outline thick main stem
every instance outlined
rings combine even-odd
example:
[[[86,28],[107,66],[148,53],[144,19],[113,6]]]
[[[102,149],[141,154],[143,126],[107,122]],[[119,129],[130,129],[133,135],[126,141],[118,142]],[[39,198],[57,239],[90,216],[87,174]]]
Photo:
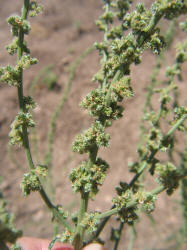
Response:
[[[84,230],[83,224],[82,226],[81,223],[84,217],[88,207],[89,193],[86,193],[82,192],[81,195],[80,209],[78,219],[78,223],[77,225],[75,237],[73,242],[74,248],[76,250],[81,250],[83,245],[83,240],[85,228]]]

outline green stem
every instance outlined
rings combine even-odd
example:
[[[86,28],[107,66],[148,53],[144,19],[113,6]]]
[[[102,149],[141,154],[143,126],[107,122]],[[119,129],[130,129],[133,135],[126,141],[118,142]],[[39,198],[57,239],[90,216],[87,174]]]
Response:
[[[71,227],[69,226],[59,213],[57,208],[52,204],[49,198],[41,185],[41,189],[39,192],[43,200],[47,206],[52,212],[55,217],[66,227],[70,230],[72,231]],[[23,134],[23,146],[25,150],[26,157],[30,170],[33,170],[35,167],[33,162],[31,153],[30,148],[28,134],[27,128],[24,124],[22,128]],[[23,99],[23,71],[21,68],[19,79],[20,79],[19,84],[18,88],[17,86],[18,93],[19,105],[20,111],[25,113],[27,111],[26,110]],[[18,36],[18,54],[17,61],[21,60],[23,53],[24,33],[22,28],[20,28]],[[22,10],[22,14],[21,16],[23,20],[26,20],[28,15],[29,9],[30,0],[24,0],[24,4]]]
[[[86,211],[87,212],[89,197],[89,193],[86,193],[82,192],[81,195],[81,200],[79,213],[77,226],[75,236],[73,242],[73,243],[75,250],[80,250],[82,247],[83,243],[84,233],[85,229],[84,228],[81,224],[82,221],[85,216]],[[88,160],[90,167],[94,164],[97,158],[98,148],[95,144],[94,146],[90,152],[89,154],[89,158]]]
[[[121,239],[121,234],[124,227],[124,222],[120,222],[120,226],[118,230],[118,236],[115,241],[114,250],[117,250]]]
[[[119,69],[115,74],[115,75],[109,87],[109,89],[106,96],[106,103],[109,107],[111,100],[110,101],[111,97],[110,99],[111,96],[111,92],[112,88],[111,88],[113,83],[115,83],[118,79],[119,81],[119,79],[121,75],[121,71]]]
[[[95,162],[97,157],[98,149],[97,145],[94,145],[94,146],[90,152],[89,155],[89,163],[91,167]]]
[[[81,54],[70,67],[69,70],[69,78],[64,91],[62,95],[61,99],[59,103],[55,109],[54,113],[53,113],[50,121],[47,139],[47,151],[44,157],[44,165],[48,165],[48,177],[46,181],[47,185],[46,188],[49,192],[50,189],[51,196],[53,201],[55,195],[55,191],[54,187],[52,183],[52,172],[51,174],[53,156],[54,144],[54,139],[56,130],[56,126],[57,120],[68,98],[69,93],[71,89],[72,84],[75,77],[76,70],[77,68],[85,57],[94,50],[94,46],[91,46],[81,53]]]
[[[96,216],[96,219],[102,219],[106,217],[111,216],[118,213],[119,211],[119,209],[115,207],[116,208],[114,208],[110,210],[100,214]],[[165,187],[163,186],[158,186],[158,187],[149,193],[152,195],[156,195],[160,193],[165,190]],[[130,201],[132,202],[128,202],[125,207],[126,208],[128,209],[129,208],[134,206],[138,204],[138,202],[136,201]]]
[[[135,230],[134,226],[131,226],[130,229],[130,241],[128,246],[128,250],[133,250],[133,247],[136,233]]]
[[[116,214],[118,210],[117,209],[113,207],[112,209],[106,212],[99,215],[97,216],[101,219],[103,219],[103,220],[99,226],[96,232],[93,236],[89,238],[88,242],[91,242],[98,237],[101,232],[108,221],[111,215]],[[142,174],[147,166],[151,161],[155,155],[158,151],[159,149],[158,149],[151,152],[149,157],[148,158],[146,162],[145,160],[142,166],[138,171],[137,173],[130,182],[129,185],[129,187],[132,187],[135,182]],[[164,137],[163,141],[164,140],[165,140],[171,136],[175,131],[184,121],[187,117],[187,115],[184,115],[168,132]],[[160,144],[160,146],[159,148],[162,146]]]
[[[97,216],[101,219],[103,219],[101,223],[99,225],[96,232],[93,236],[89,238],[88,242],[91,242],[98,237],[101,232],[106,224],[110,218],[110,216],[117,213],[117,210],[113,205],[112,209],[106,212],[99,215]],[[146,31],[147,33],[147,37],[149,36],[154,28],[162,17],[162,14],[158,13],[155,13],[155,14],[152,18]],[[147,165],[147,163],[145,162],[142,167],[129,184],[131,187],[133,184],[139,177],[143,172]],[[145,35],[146,34],[140,34],[137,39],[137,47],[141,47],[145,41],[146,40]],[[117,71],[113,79],[113,83],[120,75],[120,71],[121,70]],[[109,103],[110,101],[110,90],[109,88],[106,99],[106,103]],[[149,155],[150,162],[151,160],[157,152],[157,151],[153,152]]]
[[[182,200],[181,205],[183,214],[183,218],[182,233],[185,239],[186,238],[187,240],[187,179],[183,179],[182,181],[181,188],[181,192]]]
[[[100,223],[98,228],[95,234],[91,237],[90,236],[89,242],[91,242],[98,237],[101,232],[106,224],[110,218],[111,215],[115,214],[117,210],[113,207],[110,211],[106,212],[106,214],[104,214],[104,218],[102,222]],[[157,15],[155,14],[152,18],[148,27],[147,32],[150,34],[153,29],[156,25],[162,16],[161,15]],[[145,163],[137,174],[130,183],[129,185],[133,185],[134,181],[136,181],[141,174],[142,174],[144,170],[147,165],[146,163]],[[142,45],[145,41],[144,35],[140,35],[137,39],[137,47],[141,47]],[[112,82],[115,82],[119,78],[121,73],[120,70],[118,70],[115,75]],[[109,103],[110,101],[110,88],[109,90],[106,97],[106,103]],[[152,157],[154,156],[149,155]]]
[[[81,198],[80,209],[78,218],[78,222],[74,239],[73,243],[74,247],[75,250],[81,250],[83,245],[83,243],[84,231],[85,231],[83,226],[81,224],[82,221],[85,216],[85,214],[87,210],[88,207],[89,193],[83,193],[82,191]]]
[[[106,24],[106,27],[104,33],[104,42],[107,43],[108,41],[107,35],[108,31],[108,24]],[[108,58],[108,56],[105,50],[103,52],[103,61],[106,62]],[[105,11],[106,15],[109,11],[110,9],[110,4],[108,3],[106,3],[105,6],[106,7]],[[105,76],[103,83],[101,85],[102,88],[105,88],[107,83],[107,79]]]
[[[179,120],[168,132],[164,137],[160,144],[160,146],[156,149],[150,153],[150,155],[146,161],[145,160],[142,166],[138,171],[131,181],[130,180],[129,187],[132,187],[135,182],[141,175],[143,173],[147,166],[152,160],[157,152],[158,152],[162,145],[163,141],[167,140],[175,131],[184,121],[187,117],[187,114],[185,115],[180,119]]]
[[[182,119],[179,119],[177,123],[169,130],[164,139],[166,139],[170,137],[180,125],[184,122],[187,117],[187,114],[185,114],[185,115],[180,118]]]
[[[34,165],[31,154],[30,149],[28,137],[27,127],[24,124],[23,127],[23,145],[25,149],[26,155],[26,156],[30,169],[34,169]],[[17,86],[18,93],[19,107],[21,112],[26,112],[25,106],[23,100],[23,69],[20,69],[20,74],[19,79],[20,79],[18,87]],[[17,59],[18,61],[21,60],[23,53],[24,34],[23,30],[24,29],[20,28],[18,36],[18,55]],[[22,9],[22,16],[21,14],[22,19],[26,20],[28,15],[29,9],[30,0],[24,0],[24,5]]]
[[[155,155],[158,151],[159,150],[155,150],[151,152],[150,155],[146,161],[144,161],[142,166],[138,171],[134,177],[132,179],[129,184],[129,187],[132,187],[133,185],[141,175],[144,171],[147,166],[151,161]]]

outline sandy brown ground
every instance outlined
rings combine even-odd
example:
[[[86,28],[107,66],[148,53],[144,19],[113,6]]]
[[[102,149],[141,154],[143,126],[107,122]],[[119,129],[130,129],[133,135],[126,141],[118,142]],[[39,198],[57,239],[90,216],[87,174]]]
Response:
[[[35,89],[34,97],[38,104],[34,114],[37,125],[37,136],[39,143],[39,161],[34,154],[35,162],[42,162],[44,153],[47,147],[46,141],[49,121],[54,110],[60,99],[68,78],[68,67],[84,50],[95,42],[101,40],[103,34],[98,31],[94,22],[102,12],[101,1],[97,0],[46,0],[43,14],[31,20],[32,26],[32,32],[28,39],[29,46],[33,55],[39,59],[39,64],[26,71],[24,77],[24,89],[26,94],[33,79],[42,68],[50,64],[54,65],[54,73],[58,75],[57,88],[51,91],[41,85]],[[28,172],[24,154],[22,149],[12,149],[20,167],[16,167],[10,159],[7,148],[9,128],[18,110],[16,89],[0,84],[0,102],[1,106],[0,127],[0,142],[1,174],[3,178],[2,187],[6,198],[9,202],[9,207],[16,217],[16,225],[24,231],[24,235],[36,237],[52,237],[52,228],[50,220],[50,215],[41,200],[38,194],[33,194],[26,198],[22,196],[19,185],[24,172]],[[53,183],[56,188],[55,201],[61,203],[70,211],[74,211],[79,203],[79,195],[73,195],[68,177],[71,168],[76,166],[80,161],[79,155],[73,154],[71,150],[71,146],[76,134],[89,126],[91,120],[86,112],[79,108],[80,100],[97,85],[91,82],[92,75],[99,69],[99,59],[97,52],[93,52],[83,60],[77,71],[69,97],[58,120],[54,146],[55,150],[53,156]],[[150,82],[148,77],[154,63],[154,57],[147,51],[143,57],[143,63],[138,67],[132,67],[132,82],[135,93],[135,98],[125,102],[125,114],[121,120],[114,122],[113,127],[109,129],[111,136],[110,149],[101,150],[100,155],[110,163],[111,167],[103,187],[94,202],[90,202],[89,208],[105,211],[110,208],[112,198],[115,193],[114,187],[121,181],[129,181],[131,176],[128,172],[127,161],[136,159],[136,146],[139,134],[138,125],[141,116],[145,87]],[[156,222],[156,226],[152,225],[148,217],[143,215],[137,226],[138,236],[133,249],[147,250],[176,249],[173,241],[166,242],[167,237],[177,232],[181,224],[180,197],[179,190],[172,197],[168,197],[164,194],[160,195],[155,212],[153,216]],[[11,37],[8,26],[5,20],[11,13],[19,13],[22,1],[16,0],[5,1],[0,0],[0,61],[1,65],[14,62],[15,58],[9,56],[4,49],[5,45],[11,41]],[[119,250],[125,250],[129,240],[129,230],[125,228],[122,241]],[[112,250],[112,244],[110,240],[109,229],[103,231],[103,238],[106,242],[106,247]],[[184,81],[180,86],[185,94],[186,88]],[[110,224],[114,226],[115,220],[111,219]]]

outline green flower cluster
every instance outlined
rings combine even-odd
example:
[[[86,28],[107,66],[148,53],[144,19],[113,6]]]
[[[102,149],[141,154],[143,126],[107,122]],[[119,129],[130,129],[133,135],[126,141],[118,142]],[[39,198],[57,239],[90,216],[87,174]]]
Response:
[[[26,111],[27,112],[30,110],[34,109],[36,107],[36,103],[31,96],[27,96],[26,98],[24,95],[23,100]]]
[[[9,242],[10,243],[14,243],[18,237],[19,237],[23,234],[22,233],[21,231],[16,229],[14,225],[14,218],[13,214],[11,214],[7,211],[6,207],[7,203],[6,202],[3,198],[3,195],[0,191],[0,244]]]
[[[100,221],[101,220],[97,219],[97,216],[100,214],[97,212],[93,212],[95,213],[89,213],[89,214],[87,213],[84,218],[82,222],[81,223],[82,226],[86,229],[89,234],[91,234],[98,229],[97,228],[97,227]]]
[[[42,177],[46,177],[48,172],[48,167],[44,165],[37,165],[35,169],[34,170],[35,174]]]
[[[23,32],[23,33],[27,35],[31,29],[31,27],[28,21],[27,20],[23,20],[20,16],[10,16],[7,20],[8,23],[12,26],[11,31],[13,36],[18,37],[19,31],[21,28]]]
[[[163,138],[163,136],[160,130],[161,129],[158,129],[154,127],[151,129],[150,129],[149,133],[146,137],[145,142],[146,140],[146,146],[148,149],[148,150],[152,151],[160,149],[161,142]]]
[[[81,153],[79,154],[88,153],[92,151],[92,150],[95,146],[99,147],[104,146],[104,147],[108,147],[110,138],[109,134],[105,133],[104,130],[104,126],[99,121],[95,121],[95,122],[92,126],[92,127],[87,130],[82,134],[77,135],[77,136],[73,144],[73,151],[76,152]]]
[[[127,191],[121,194],[121,195],[114,198],[113,199],[112,201],[114,205],[118,210],[118,213],[121,220],[126,223],[130,225],[132,225],[137,218],[138,220],[137,211],[137,205],[135,205],[131,207],[127,207],[129,202],[131,202],[135,201],[133,192],[131,190],[127,190]]]
[[[110,119],[116,120],[122,117],[123,107],[118,105],[116,101],[111,101],[110,106],[108,105],[106,101],[107,95],[108,92],[106,90],[102,90],[98,88],[92,91],[85,97],[81,103],[81,106],[89,110],[89,114],[93,116],[98,118],[98,120],[103,121],[112,120]],[[115,97],[116,97],[116,95],[118,98],[117,91],[119,91],[120,86],[116,84],[116,87],[114,86],[115,90],[116,89],[116,93]],[[124,95],[125,89],[122,86],[121,88],[121,94]],[[122,91],[123,91],[124,91],[123,94]]]
[[[11,86],[16,86],[16,87],[20,85],[20,76],[21,68],[17,66],[13,67],[9,65],[5,66],[7,67],[1,67],[0,70],[0,82],[3,82],[9,84]]]
[[[181,67],[183,63],[187,60],[187,41],[183,42],[185,43],[178,43],[176,46],[176,60],[175,64],[167,68],[166,75],[167,76],[171,78],[169,79],[174,79],[175,76],[177,76],[179,80],[182,80],[182,74],[181,70],[182,71]]]
[[[150,213],[154,211],[155,207],[156,196],[151,194],[152,193],[147,192],[146,194],[146,192],[142,192],[142,194],[140,191],[139,198],[139,203],[142,204],[142,208],[145,212],[149,214]],[[141,199],[141,196],[143,196],[143,199]]]
[[[116,0],[118,1],[114,1],[111,3],[111,7],[117,8],[117,12],[116,14],[119,20],[123,20],[123,19],[125,16],[127,12],[130,8],[131,4],[132,4],[133,0]]]
[[[0,70],[0,81],[8,84],[11,86],[16,86],[16,87],[20,85],[20,76],[22,69],[25,69],[32,65],[37,63],[37,59],[35,58],[31,58],[30,55],[26,55],[22,57],[21,60],[19,60],[17,65],[14,67],[13,67],[9,65],[5,67],[1,67]],[[8,47],[8,49],[9,53],[13,54],[15,52],[14,49],[16,48]]]
[[[137,213],[139,206],[147,213],[150,213],[154,211],[155,207],[156,196],[148,192],[142,191],[133,192],[132,190],[128,189],[128,186],[123,183],[124,184],[120,183],[121,187],[117,189],[118,195],[117,197],[113,199],[114,206],[118,209],[118,212],[120,217],[122,221],[131,225],[135,222],[134,221],[138,218]],[[125,188],[124,192],[122,190]]]
[[[38,60],[35,58],[33,58],[29,55],[26,55],[22,56],[20,60],[18,62],[17,66],[23,69],[27,69],[28,68],[32,65],[37,64]]]
[[[127,13],[132,1],[125,0],[105,0],[104,13],[97,22],[100,30],[104,31],[104,41],[99,43],[95,43],[95,46],[101,56],[101,69],[95,74],[93,81],[99,82],[99,87],[91,91],[83,100],[80,105],[84,108],[88,110],[89,114],[95,118],[93,125],[81,134],[77,136],[73,145],[73,151],[82,153],[89,153],[89,160],[83,162],[77,169],[73,169],[70,175],[70,179],[75,192],[81,192],[83,199],[89,192],[89,197],[98,192],[98,185],[102,184],[105,177],[108,166],[102,163],[98,165],[98,160],[97,156],[98,150],[101,146],[108,146],[110,137],[105,132],[106,127],[111,125],[112,121],[122,117],[123,107],[118,104],[124,99],[133,96],[133,92],[131,87],[130,70],[131,64],[140,64],[142,52],[149,47],[156,54],[160,54],[162,50],[166,47],[166,43],[171,41],[161,35],[157,24],[161,18],[172,19],[176,16],[187,12],[187,8],[186,3],[175,0],[157,0],[152,6],[150,10],[146,8],[143,4],[138,4],[133,12]],[[149,123],[149,126],[144,127],[144,141],[138,149],[140,161],[131,164],[131,171],[135,172],[135,177],[130,184],[121,182],[117,190],[118,196],[113,199],[114,209],[117,209],[119,215],[123,222],[131,224],[138,218],[137,212],[140,207],[148,213],[152,212],[155,207],[156,196],[149,192],[141,191],[138,178],[148,165],[152,176],[160,163],[155,154],[159,151],[163,151],[170,150],[173,145],[173,137],[162,132],[160,128],[160,122],[161,118],[165,118],[169,115],[171,107],[171,95],[177,88],[170,76],[166,83],[166,87],[162,87],[156,90],[151,89],[150,99],[153,93],[160,93],[160,108],[157,113],[153,108],[146,113],[145,118]],[[81,224],[83,228],[91,232],[95,231],[98,226],[98,222],[94,220],[98,215],[91,214],[86,217],[86,224],[84,219],[75,221],[77,225]],[[184,46],[178,46],[176,60],[179,66],[186,60],[185,50]],[[163,177],[162,185],[167,177]],[[158,63],[157,70],[162,66]],[[156,86],[156,78],[153,79]],[[124,31],[128,32],[126,36]]]
[[[186,60],[187,62],[187,50],[186,52],[187,45],[187,41],[186,43],[182,44],[184,43],[178,43],[176,46],[176,63],[181,64],[185,62]]]
[[[136,10],[131,13],[125,14],[123,16],[123,21],[121,25],[114,28],[108,29],[108,22],[102,17],[100,20],[104,31],[107,32],[107,37],[113,39],[112,43],[108,42],[108,46],[111,50],[111,53],[108,52],[109,55],[106,62],[103,63],[103,71],[109,75],[107,76],[113,78],[117,70],[122,69],[124,74],[129,74],[129,68],[132,63],[138,64],[141,60],[140,57],[143,50],[148,47],[152,49],[153,52],[159,54],[165,46],[165,41],[164,37],[160,35],[160,29],[156,25],[162,16],[171,19],[179,15],[187,12],[187,8],[186,3],[179,1],[171,1],[156,1],[152,6],[152,10],[147,10],[143,4],[139,4],[136,6]],[[131,29],[133,31],[126,36],[127,37],[122,38],[122,31],[127,29]],[[124,1],[124,12],[126,12],[129,7],[130,1]],[[122,6],[114,4],[108,3],[111,7],[114,6]],[[110,21],[111,23],[115,15],[113,14]],[[106,49],[106,43],[105,45],[105,51]]]
[[[90,166],[90,162],[83,161],[79,167],[72,170],[70,176],[70,180],[71,180],[74,192],[80,192],[89,193],[92,198],[98,191],[98,186],[103,184],[104,180],[106,176],[106,172],[109,167],[109,166],[105,161],[100,158],[97,158],[96,162]]]
[[[174,120],[170,123],[173,125],[175,125],[186,113],[187,115],[187,108],[183,106],[178,106],[180,107],[176,107],[174,110]],[[184,123],[182,123],[177,129],[180,131],[185,131],[187,129]]]
[[[9,134],[10,142],[10,144],[14,145],[18,144],[16,145],[22,146],[24,144],[23,141],[23,128],[28,129],[28,127],[34,127],[35,125],[34,120],[33,122],[32,115],[29,113],[19,112],[15,119],[11,125],[11,130]]]
[[[108,25],[112,23],[113,23],[114,17],[115,17],[115,13],[114,12],[109,10],[109,6],[110,6],[112,1],[108,0],[103,2],[105,2],[105,3],[104,7],[105,11],[100,17],[99,20],[96,21],[96,25],[97,25],[100,31],[102,31],[106,32],[108,29]]]
[[[120,39],[123,35],[123,31],[122,26],[113,26],[115,27],[111,27],[110,31],[107,33],[107,37],[108,39],[112,39],[119,38]]]
[[[73,241],[75,234],[74,232],[70,232],[69,230],[65,230],[63,234],[62,232],[62,235],[59,235],[58,240],[58,241],[66,243],[68,243],[72,244],[73,242]]]
[[[131,80],[130,77],[125,77],[127,76],[123,77],[120,80],[115,82],[111,84],[112,91],[111,92],[111,100],[115,102],[122,102],[124,98],[129,98],[134,96],[133,91],[130,85]]]
[[[116,17],[121,21],[123,22],[123,18],[124,18],[126,14],[129,9],[132,2],[132,0],[114,0],[116,1],[110,0],[104,0],[105,6],[104,4],[104,9],[105,11],[103,15],[102,14],[97,22],[96,20],[96,23],[100,30],[106,32],[107,36],[113,39],[112,33],[118,36],[120,32],[124,29],[123,28],[122,26],[117,26],[113,27],[112,26],[110,30],[108,30],[108,25],[112,23],[113,23],[115,17]]]
[[[139,64],[141,61],[140,57],[142,52],[142,51],[137,45],[134,36],[130,34],[126,36],[121,38],[121,39],[117,38],[110,43],[110,49],[111,51],[108,57],[108,60],[102,65],[102,69],[104,73],[104,75],[108,78],[113,78],[118,70],[120,70],[124,75],[128,75],[130,72],[130,66],[132,63]]]
[[[175,62],[172,66],[167,68],[166,73],[167,80],[162,83],[156,81],[156,75],[153,75],[152,82],[148,89],[149,94],[144,111],[144,121],[148,121],[149,125],[142,125],[142,140],[138,148],[138,152],[140,160],[139,162],[135,162],[129,165],[130,167],[130,171],[137,173],[141,169],[144,164],[144,160],[149,165],[151,174],[154,174],[155,166],[159,162],[154,156],[155,153],[159,151],[166,152],[172,152],[174,145],[174,135],[167,136],[162,132],[161,127],[162,117],[166,121],[171,113],[172,112],[174,113],[174,117],[173,121],[167,121],[172,127],[177,126],[178,130],[183,131],[186,129],[184,121],[178,127],[177,124],[186,114],[186,108],[177,104],[178,103],[170,104],[174,101],[172,96],[176,96],[177,91],[178,87],[175,83],[175,76],[179,77],[181,80],[181,68],[182,64],[186,59],[186,41],[182,44],[178,44],[176,50],[176,55]],[[159,103],[160,101],[160,107],[158,111],[154,109],[151,103],[151,98],[155,93],[160,95]],[[156,69],[154,74],[158,74],[160,67],[160,60]],[[160,88],[155,88],[161,84],[162,84]],[[172,105],[176,105],[174,109]]]
[[[41,184],[39,177],[44,177],[44,179],[47,175],[48,170],[47,166],[43,165],[37,165],[35,169],[29,171],[31,172],[24,174],[23,180],[22,180],[21,184],[21,188],[24,195],[25,196],[29,195],[32,191],[40,191],[42,187]],[[61,210],[59,206],[59,211]],[[62,210],[61,213],[62,214],[63,214]]]
[[[181,179],[181,173],[178,168],[171,163],[169,162],[164,164],[158,163],[157,162],[155,170],[158,175],[159,175],[158,180],[158,182],[162,184],[166,189],[167,194],[170,195],[174,192],[174,190],[178,188],[180,179]]]
[[[15,37],[12,42],[8,45],[6,47],[7,50],[10,55],[13,55],[17,53],[18,45],[18,39],[19,38]],[[22,47],[22,48],[25,53],[29,54],[30,52],[29,47],[28,49],[27,44],[25,40]]]
[[[1,67],[0,70],[0,81],[9,84],[9,85],[18,87],[20,85],[21,81],[21,74],[22,70],[28,68],[28,67],[37,63],[37,59],[33,58],[29,55],[30,51],[27,46],[26,42],[24,42],[22,48],[23,52],[27,54],[23,56],[22,56],[15,67],[13,67],[9,65],[5,67]],[[12,33],[15,37],[14,39],[6,48],[9,54],[13,55],[17,53],[18,47],[18,40],[19,42],[18,35],[20,28],[24,34],[28,34],[30,30],[30,26],[28,22],[20,17],[18,16],[12,16],[8,18],[8,22],[12,27]]]
[[[19,38],[15,37],[12,42],[8,45],[6,47],[7,50],[10,55],[13,55],[17,53],[18,45],[18,39]],[[23,51],[28,54],[30,53],[30,51],[28,47],[27,48],[27,44],[24,40],[23,47]]]
[[[21,185],[20,185],[24,196],[26,196],[30,194],[31,192],[40,191],[42,186],[41,185],[39,178],[36,174],[35,170],[31,170],[29,173],[25,173],[22,182],[21,180]]]
[[[186,1],[176,0],[166,0],[168,1],[162,0],[157,0],[153,5],[153,11],[156,11],[156,9],[159,9],[160,12],[165,14],[163,15],[166,19],[170,20],[174,18],[176,18],[181,15],[187,13],[187,5]]]
[[[146,10],[146,9],[143,3],[138,3],[140,4],[137,4],[135,12],[129,13],[124,17],[123,22],[124,20],[123,25],[124,29],[128,29],[131,28],[134,34],[139,34],[142,32],[144,32],[149,24],[150,20],[152,16],[152,14],[151,10]]]
[[[43,7],[40,3],[39,5],[36,1],[32,1],[30,2],[29,11],[29,16],[32,17],[36,16],[37,15],[43,11]]]

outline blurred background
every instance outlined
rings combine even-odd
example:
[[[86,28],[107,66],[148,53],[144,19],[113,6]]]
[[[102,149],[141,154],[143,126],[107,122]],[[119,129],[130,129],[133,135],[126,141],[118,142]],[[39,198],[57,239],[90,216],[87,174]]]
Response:
[[[54,150],[52,156],[52,177],[47,187],[52,200],[57,204],[61,204],[70,212],[75,212],[79,205],[79,196],[72,193],[71,184],[68,178],[71,169],[79,164],[86,156],[81,156],[72,152],[72,143],[77,133],[89,127],[92,120],[85,111],[79,107],[80,101],[90,90],[98,86],[90,80],[99,68],[99,57],[97,51],[91,51],[82,55],[86,49],[92,46],[95,41],[103,40],[103,34],[96,28],[95,21],[102,12],[102,4],[100,0],[43,0],[44,12],[35,18],[30,18],[32,30],[27,39],[32,56],[38,58],[39,63],[24,72],[24,87],[25,95],[31,94],[37,102],[37,106],[33,113],[36,124],[36,129],[30,131],[30,136],[34,163],[41,164],[45,161],[48,148],[47,138],[51,119],[62,98],[71,75],[73,79],[68,98],[58,115],[54,137]],[[17,227],[23,230],[25,236],[51,238],[54,230],[59,230],[51,222],[51,216],[37,193],[33,193],[26,198],[21,194],[20,183],[24,173],[29,172],[22,148],[8,147],[8,134],[10,130],[10,125],[18,111],[17,92],[15,88],[0,84],[0,105],[1,109],[0,124],[0,157],[1,161],[0,174],[3,178],[1,186],[9,208],[15,214]],[[139,123],[141,118],[144,101],[145,88],[150,82],[150,74],[155,64],[155,57],[148,51],[143,54],[142,64],[137,67],[132,66],[132,85],[135,94],[134,98],[124,102],[125,111],[122,119],[114,122],[112,128],[107,129],[111,136],[110,148],[101,150],[100,155],[111,165],[107,177],[95,200],[90,202],[89,207],[90,211],[95,209],[99,211],[104,211],[110,209],[112,198],[115,194],[115,186],[121,181],[129,181],[133,175],[128,172],[127,162],[137,160],[136,146],[138,142],[139,130]],[[176,250],[176,237],[180,230],[182,220],[180,188],[170,197],[162,193],[156,203],[156,209],[151,217],[142,214],[140,221],[136,224],[137,236],[133,249],[163,250],[165,249]],[[2,66],[15,63],[16,58],[9,56],[4,48],[11,40],[10,28],[6,21],[8,16],[15,13],[19,14],[23,1],[18,0],[0,1],[0,62]],[[124,250],[128,244],[130,236],[128,227],[126,226],[119,249]],[[110,229],[108,226],[103,232],[102,237],[106,242],[107,249],[112,249],[112,243],[110,239]],[[180,85],[181,93],[181,100],[185,99],[186,83],[182,81]],[[173,49],[168,56],[168,62],[173,62],[175,53]],[[111,218],[109,224],[113,226],[117,225],[115,219]],[[183,38],[181,34],[176,33],[177,40]],[[76,71],[73,64],[78,57]],[[150,190],[154,185],[148,179]],[[145,0],[146,5],[150,5],[152,1]],[[184,68],[184,79],[187,74]]]

